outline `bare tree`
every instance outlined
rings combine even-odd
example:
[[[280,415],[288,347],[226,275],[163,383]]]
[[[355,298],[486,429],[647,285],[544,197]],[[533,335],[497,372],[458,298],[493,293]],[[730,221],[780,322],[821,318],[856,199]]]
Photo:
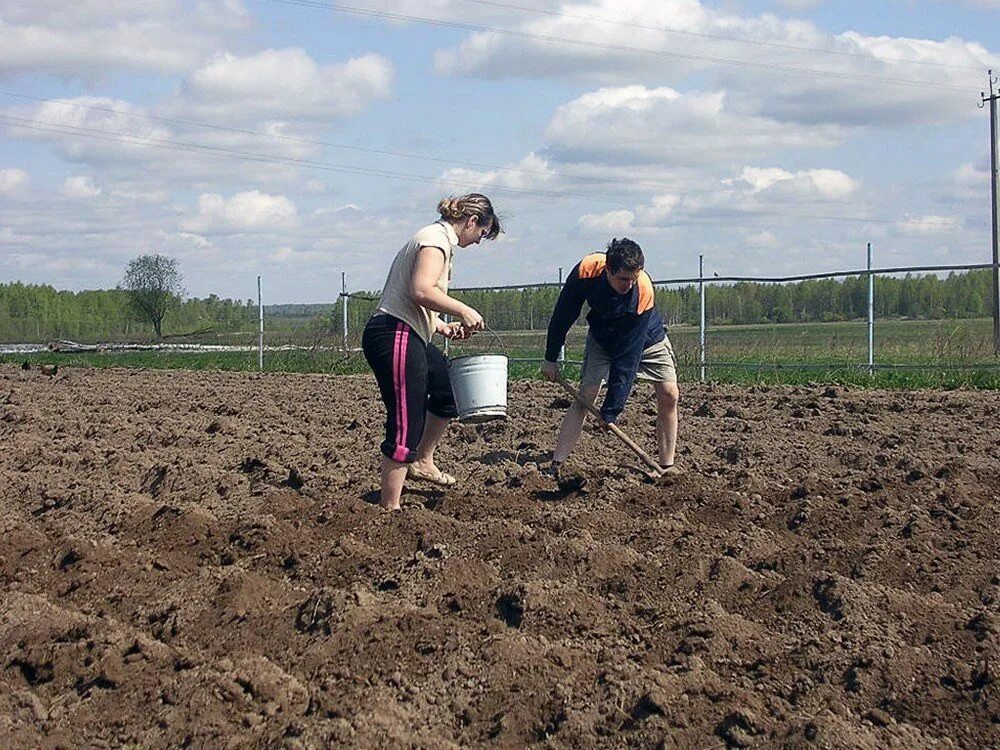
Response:
[[[128,262],[124,278],[117,288],[126,292],[130,304],[136,313],[153,324],[157,340],[162,338],[162,321],[168,311],[179,303],[184,292],[182,285],[183,278],[178,269],[177,260],[158,254],[149,254],[136,257]]]

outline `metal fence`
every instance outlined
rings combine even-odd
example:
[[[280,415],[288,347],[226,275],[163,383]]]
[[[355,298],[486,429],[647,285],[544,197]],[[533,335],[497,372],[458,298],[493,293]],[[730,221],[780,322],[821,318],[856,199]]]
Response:
[[[885,342],[879,351],[878,326],[895,330],[891,321],[884,320],[876,324],[876,280],[880,277],[943,272],[966,272],[992,268],[996,277],[997,265],[993,263],[873,268],[871,246],[868,246],[867,268],[842,271],[773,277],[704,275],[704,256],[699,256],[699,272],[697,276],[653,280],[654,287],[659,290],[675,287],[696,287],[698,300],[697,345],[688,349],[688,356],[678,357],[678,367],[696,370],[699,381],[705,381],[713,370],[737,368],[765,370],[794,369],[798,370],[848,368],[874,375],[877,370],[964,370],[999,370],[1000,364],[996,358],[1000,345],[997,339],[997,285],[984,307],[994,313],[992,342],[983,323],[981,334],[960,356],[948,356],[950,328],[931,329],[931,334],[941,340],[936,348],[945,355],[935,362],[879,361],[879,355],[893,351]],[[814,280],[835,280],[857,277],[867,279],[867,314],[864,323],[864,352],[848,347],[851,361],[809,361],[800,357],[793,362],[739,358],[710,358],[714,343],[730,337],[735,327],[723,325],[710,326],[708,322],[711,309],[713,286],[744,282],[779,285]],[[339,308],[343,348],[348,351],[352,339],[360,335],[360,331],[351,331],[350,320],[357,326],[374,308],[375,299],[370,295],[350,291],[344,273]],[[525,352],[519,342],[528,341],[528,331],[497,330],[505,348],[511,351],[510,362],[539,363],[544,359],[538,349],[544,347],[544,327],[548,324],[544,311],[539,311],[537,335],[533,340],[536,352]],[[552,289],[556,292],[562,285],[562,268],[557,281],[510,285],[454,287],[449,292],[459,296],[480,292]],[[364,305],[365,315],[358,316],[352,305]],[[580,364],[576,360],[566,359],[567,364]],[[499,329],[504,328],[502,321],[492,327]],[[719,347],[719,355],[725,354],[726,347]],[[671,339],[678,327],[671,326]],[[860,326],[862,321],[854,321],[850,326]],[[582,344],[581,336],[577,335],[576,344]],[[451,344],[445,340],[445,349],[451,349]],[[461,353],[468,351],[465,347],[457,349]]]

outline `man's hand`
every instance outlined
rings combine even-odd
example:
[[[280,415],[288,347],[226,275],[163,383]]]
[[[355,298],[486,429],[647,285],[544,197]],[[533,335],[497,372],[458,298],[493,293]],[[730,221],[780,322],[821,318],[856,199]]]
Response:
[[[558,363],[546,361],[542,363],[540,370],[541,373],[547,380],[555,382],[559,380],[561,376],[560,367]]]

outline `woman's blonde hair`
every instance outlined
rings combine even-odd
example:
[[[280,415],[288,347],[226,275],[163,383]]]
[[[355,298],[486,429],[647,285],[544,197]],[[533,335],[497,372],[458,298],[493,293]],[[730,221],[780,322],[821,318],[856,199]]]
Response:
[[[473,193],[462,196],[451,196],[440,201],[438,205],[438,212],[442,219],[452,222],[468,217],[475,217],[477,225],[482,226],[490,225],[490,229],[484,238],[493,240],[503,231],[502,227],[489,199],[485,195]]]

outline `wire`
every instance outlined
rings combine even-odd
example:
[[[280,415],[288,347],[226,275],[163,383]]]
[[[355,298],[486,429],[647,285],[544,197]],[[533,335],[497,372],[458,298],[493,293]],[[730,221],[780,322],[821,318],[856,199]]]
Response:
[[[977,66],[957,65],[932,61],[887,57],[876,57],[862,53],[816,47],[809,47],[734,36],[719,35],[667,27],[653,26],[632,22],[615,20],[591,16],[586,16],[498,2],[490,0],[462,0],[465,2],[556,17],[600,23],[617,26],[701,38],[742,43],[794,51],[808,52],[858,58],[870,62],[894,62],[982,72],[983,68]]]
[[[121,116],[146,119],[159,122],[189,126],[304,144],[440,163],[465,168],[471,167],[506,173],[544,177],[552,176],[598,184],[609,184],[620,186],[620,181],[613,178],[573,174],[554,170],[535,170],[513,167],[507,167],[479,162],[456,160],[397,151],[330,142],[321,140],[218,125],[210,123],[143,113],[130,112],[105,106],[84,104],[60,99],[54,99],[0,89],[0,94],[13,98],[40,102],[81,109],[105,112]],[[691,187],[674,183],[650,181],[639,181],[630,179],[628,185],[654,189],[717,194],[718,187]],[[832,204],[851,205],[847,202],[829,200],[824,203]]]
[[[651,283],[655,286],[682,284],[692,284],[702,282],[740,282],[763,283],[784,283],[801,281],[861,276],[876,276],[903,273],[949,271],[967,271],[994,268],[995,264],[989,263],[942,266],[894,267],[844,271],[815,273],[802,275],[774,277],[729,276],[695,277],[660,280],[656,280]]]
[[[20,128],[45,132],[52,132],[100,140],[178,151],[228,156],[247,161],[271,163],[359,175],[369,175],[424,182],[435,181],[439,178],[422,175],[339,164],[334,164],[290,157],[261,154],[222,147],[190,143],[110,131],[21,118],[0,113],[0,122],[6,122]],[[492,185],[489,189],[503,192],[538,195],[556,198],[571,198],[579,196],[563,192]],[[448,183],[470,187],[482,187],[480,182],[448,178]],[[631,205],[613,197],[596,195],[591,197],[598,197],[609,202]]]
[[[874,276],[903,273],[950,271],[967,271],[994,268],[996,264],[988,263],[942,266],[926,266],[875,268],[871,269],[825,272],[802,275],[775,277],[716,276],[706,277],[684,277],[655,280],[651,282],[655,288],[673,285],[721,282],[782,283],[799,281],[860,276]],[[535,283],[505,285],[452,287],[450,291],[457,292],[490,291],[553,288],[562,288],[563,282],[537,282]]]
[[[966,93],[979,93],[978,89],[924,81],[832,71],[825,71],[768,63],[685,53],[615,44],[492,27],[483,25],[353,7],[345,5],[321,2],[317,0],[259,0],[266,2],[316,9],[328,10],[371,18],[405,21],[447,28],[453,28],[483,33],[493,33],[513,38],[555,43],[618,52],[624,52],[699,62],[729,65],[746,68],[755,67],[779,72],[880,83],[885,83],[934,88]]]
[[[72,108],[98,111],[136,118],[143,118],[155,121],[204,128],[221,132],[228,132],[300,143],[435,162],[462,167],[474,167],[509,173],[537,176],[553,176],[597,184],[621,185],[621,181],[614,178],[579,175],[554,170],[546,171],[506,167],[478,162],[467,162],[396,151],[336,143],[247,129],[230,127],[190,120],[133,112],[102,106],[49,98],[0,89],[0,94],[13,98],[55,104]],[[683,185],[649,181],[638,181],[629,179],[629,187],[645,187],[653,189],[666,189],[692,193],[719,194],[719,187],[694,187]],[[823,205],[853,205],[850,201],[824,200]],[[944,222],[916,221],[912,224],[948,224]],[[469,181],[455,183],[479,187],[480,183]],[[780,213],[762,211],[762,215],[785,215]],[[620,205],[632,206],[634,203],[618,201]],[[805,214],[803,218],[816,218]],[[530,190],[524,188],[511,190]],[[559,193],[564,197],[568,196],[564,193]]]
[[[439,178],[415,174],[329,163],[289,157],[261,154],[222,147],[190,143],[77,126],[34,120],[0,113],[0,121],[16,127],[43,132],[52,132],[92,139],[178,151],[216,155],[261,163],[272,163],[349,174],[374,176],[423,182],[433,182]],[[719,214],[746,217],[772,216],[832,221],[889,224],[899,223],[900,219],[890,219],[822,214],[810,214],[761,210],[719,209],[710,207]],[[598,199],[611,204],[634,206],[634,202],[597,194],[582,195],[564,192],[491,185],[490,190],[509,193],[571,199]],[[953,222],[920,220],[906,222],[911,225],[951,226]],[[450,184],[481,188],[481,183],[473,181],[449,179]],[[718,224],[716,220],[677,219],[677,223],[694,224]]]

